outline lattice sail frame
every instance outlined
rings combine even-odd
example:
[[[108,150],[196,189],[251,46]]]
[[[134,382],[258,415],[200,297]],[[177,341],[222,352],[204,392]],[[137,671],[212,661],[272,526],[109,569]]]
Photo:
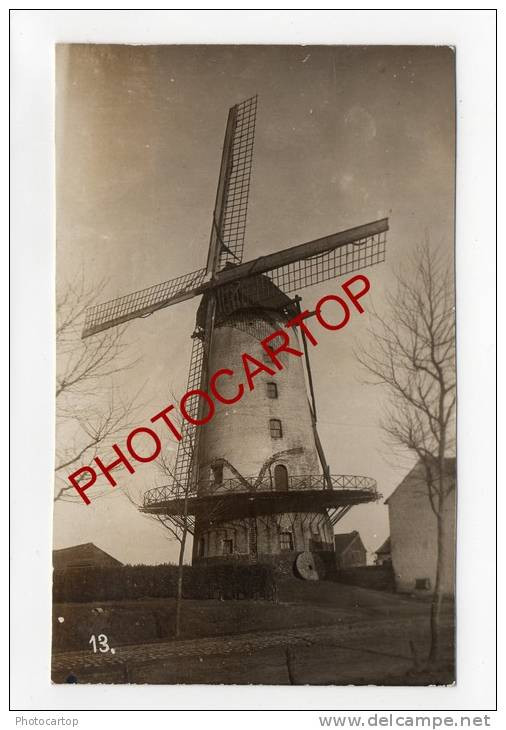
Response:
[[[381,232],[315,256],[297,261],[275,269],[267,273],[270,279],[285,293],[291,293],[324,281],[352,273],[356,271],[385,261],[386,243],[386,232]]]
[[[183,418],[181,430],[181,439],[178,444],[173,476],[173,497],[180,497],[189,493],[196,483],[195,465],[195,459],[197,448],[198,431],[196,426]],[[187,392],[201,387],[202,368],[204,357],[204,345],[202,333],[196,330],[193,336],[187,385]],[[199,401],[198,397],[189,397],[186,403],[186,409],[191,418],[196,419],[198,415]]]
[[[85,322],[82,337],[86,337],[109,328],[123,323],[135,317],[147,316],[158,309],[188,298],[195,296],[195,290],[203,284],[206,276],[206,269],[202,268],[148,288],[90,307],[86,311]]]
[[[230,163],[226,178],[223,210],[218,232],[221,249],[218,270],[224,269],[228,262],[236,264],[242,262],[252,167],[257,105],[257,95],[235,105],[235,125],[230,148]],[[83,337],[90,336],[110,327],[119,325],[135,317],[147,316],[158,309],[194,296],[206,278],[206,267],[125,296],[87,308]]]
[[[386,244],[386,230],[348,243],[312,257],[305,258],[267,271],[267,275],[283,292],[288,293],[383,262],[385,258]],[[206,269],[201,269],[168,281],[92,307],[87,310],[83,335],[85,337],[137,317],[146,316],[159,309],[200,294],[200,288],[206,285]],[[258,276],[256,285],[258,297],[262,295],[263,280]],[[216,283],[219,285],[219,274]]]
[[[243,255],[252,165],[257,105],[257,95],[235,105],[235,126],[231,150],[231,162],[226,187],[222,218],[219,235],[222,246],[218,270],[223,269],[229,263],[241,263]]]

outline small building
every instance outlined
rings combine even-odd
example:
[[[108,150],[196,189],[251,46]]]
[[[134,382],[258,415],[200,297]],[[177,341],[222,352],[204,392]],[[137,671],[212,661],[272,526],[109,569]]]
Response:
[[[432,507],[423,464],[419,461],[386,500],[389,512],[391,556],[397,591],[411,593],[430,593],[434,590],[438,552],[437,525],[436,515]],[[456,459],[450,458],[445,461],[445,483],[450,491],[446,499],[442,517],[445,523],[445,535],[441,548],[443,552],[441,582],[443,593],[454,596],[455,583],[456,487]]]
[[[103,550],[91,542],[53,551],[53,566],[55,570],[74,569],[94,567],[108,567],[121,566],[122,563]]]
[[[343,533],[334,535],[334,539],[337,569],[366,566],[366,551],[358,531],[353,531],[349,533]]]
[[[389,536],[376,552],[375,565],[391,565],[392,561],[391,550],[391,541]]]

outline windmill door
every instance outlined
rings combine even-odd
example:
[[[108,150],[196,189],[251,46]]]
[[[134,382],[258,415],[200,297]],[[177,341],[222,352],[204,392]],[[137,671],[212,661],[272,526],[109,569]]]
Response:
[[[288,473],[287,468],[283,465],[279,464],[274,467],[274,487],[276,491],[287,491],[289,487],[288,482]]]

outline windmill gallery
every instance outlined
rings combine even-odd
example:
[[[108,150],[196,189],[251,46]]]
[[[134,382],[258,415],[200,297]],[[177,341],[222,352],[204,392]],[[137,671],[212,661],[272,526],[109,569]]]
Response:
[[[325,331],[345,328],[353,310],[364,312],[360,300],[370,288],[369,279],[357,271],[384,262],[388,219],[384,218],[242,262],[255,135],[257,96],[233,106],[228,114],[206,265],[199,270],[87,309],[83,338],[186,300],[201,297],[193,333],[187,388],[179,404],[179,415],[173,403],[149,420],[169,429],[179,445],[168,485],[146,490],[140,510],[193,535],[193,563],[207,563],[219,560],[272,562],[289,570],[309,556],[301,570],[312,579],[318,579],[313,552],[327,560],[334,552],[333,527],[355,505],[377,500],[376,480],[367,476],[331,473],[317,429],[317,412],[307,341],[314,347],[319,342],[304,320],[313,314]],[[115,487],[114,469],[121,467],[134,474],[131,461],[148,462],[157,458],[162,448],[160,437],[151,428],[141,427],[129,432],[124,451],[114,444],[115,460],[105,465],[97,456],[93,466],[83,466],[68,478],[86,504],[91,502],[86,493],[101,474]],[[333,292],[321,298],[312,313],[300,306],[299,290],[342,276],[350,277],[342,285],[342,297]],[[244,397],[246,390],[255,391],[254,396]],[[261,352],[251,356],[260,343]]]
[[[304,352],[291,346],[289,334],[284,330],[276,330],[260,341],[264,358],[269,360],[273,368],[248,353],[241,353],[242,368],[249,392],[255,390],[255,377],[262,372],[273,378],[277,371],[283,370],[283,363],[280,357],[281,353],[303,358]],[[199,388],[187,391],[179,401],[179,413],[192,426],[203,426],[209,423],[215,414],[216,407],[210,393]],[[141,426],[132,430],[126,438],[126,448],[130,456],[137,462],[144,463],[150,462],[158,458],[162,449],[162,443],[157,433],[153,429]],[[349,306],[343,298],[333,293],[323,297],[317,302],[314,313],[321,326],[326,330],[335,331],[341,330],[348,324],[351,315]],[[241,382],[237,383],[235,393],[232,397],[225,396],[218,386],[218,382],[222,377],[233,378],[236,374],[231,368],[219,368],[209,379],[209,390],[216,401],[221,404],[232,405],[240,401],[244,395],[246,386]],[[365,312],[359,300],[370,290],[370,282],[366,276],[359,274],[341,284],[342,290],[360,314]],[[95,468],[84,466],[69,475],[69,481],[86,504],[90,504],[91,500],[86,493],[96,482],[98,474]],[[114,488],[118,484],[112,473],[118,467],[123,466],[132,474],[135,470],[131,462],[117,444],[111,445],[117,458],[107,466],[98,456],[94,460],[96,466]],[[299,327],[305,343],[308,339],[312,346],[316,346],[319,342],[305,322],[314,314],[304,309],[283,325],[287,328]],[[163,422],[178,442],[184,437],[168,415],[176,408],[170,404],[150,419],[151,423]],[[149,437],[155,446],[151,454],[139,454],[134,445],[134,438],[140,434]],[[206,413],[194,417],[187,406],[188,399],[201,399],[205,404]],[[333,302],[338,305],[338,321],[329,321],[324,317],[323,307]],[[354,292],[351,287],[360,281],[362,288]],[[282,343],[272,347],[271,342],[280,339]],[[82,478],[85,474],[89,475],[88,481],[82,484]]]

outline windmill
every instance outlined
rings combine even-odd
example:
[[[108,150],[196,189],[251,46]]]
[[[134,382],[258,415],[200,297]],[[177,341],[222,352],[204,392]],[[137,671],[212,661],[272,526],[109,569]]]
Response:
[[[292,565],[297,554],[299,571],[307,577],[317,577],[318,569],[312,552],[328,556],[333,550],[333,526],[354,505],[377,499],[376,482],[367,476],[331,475],[316,429],[316,410],[307,345],[302,332],[306,372],[298,359],[287,365],[279,384],[264,378],[264,392],[237,405],[219,409],[211,424],[201,428],[184,421],[171,483],[146,492],[142,511],[159,516],[179,528],[187,524],[194,535],[194,561],[272,559],[280,565]],[[187,390],[207,389],[210,372],[229,364],[254,339],[261,339],[288,321],[299,310],[299,298],[287,296],[309,286],[384,261],[388,219],[382,219],[248,261],[242,262],[253,153],[257,103],[256,95],[232,107],[228,114],[206,265],[200,269],[146,289],[95,306],[87,310],[83,338],[185,300],[201,296],[192,343]],[[186,407],[190,415],[198,419],[201,400],[190,399]],[[311,401],[306,394],[306,376],[310,385]]]

